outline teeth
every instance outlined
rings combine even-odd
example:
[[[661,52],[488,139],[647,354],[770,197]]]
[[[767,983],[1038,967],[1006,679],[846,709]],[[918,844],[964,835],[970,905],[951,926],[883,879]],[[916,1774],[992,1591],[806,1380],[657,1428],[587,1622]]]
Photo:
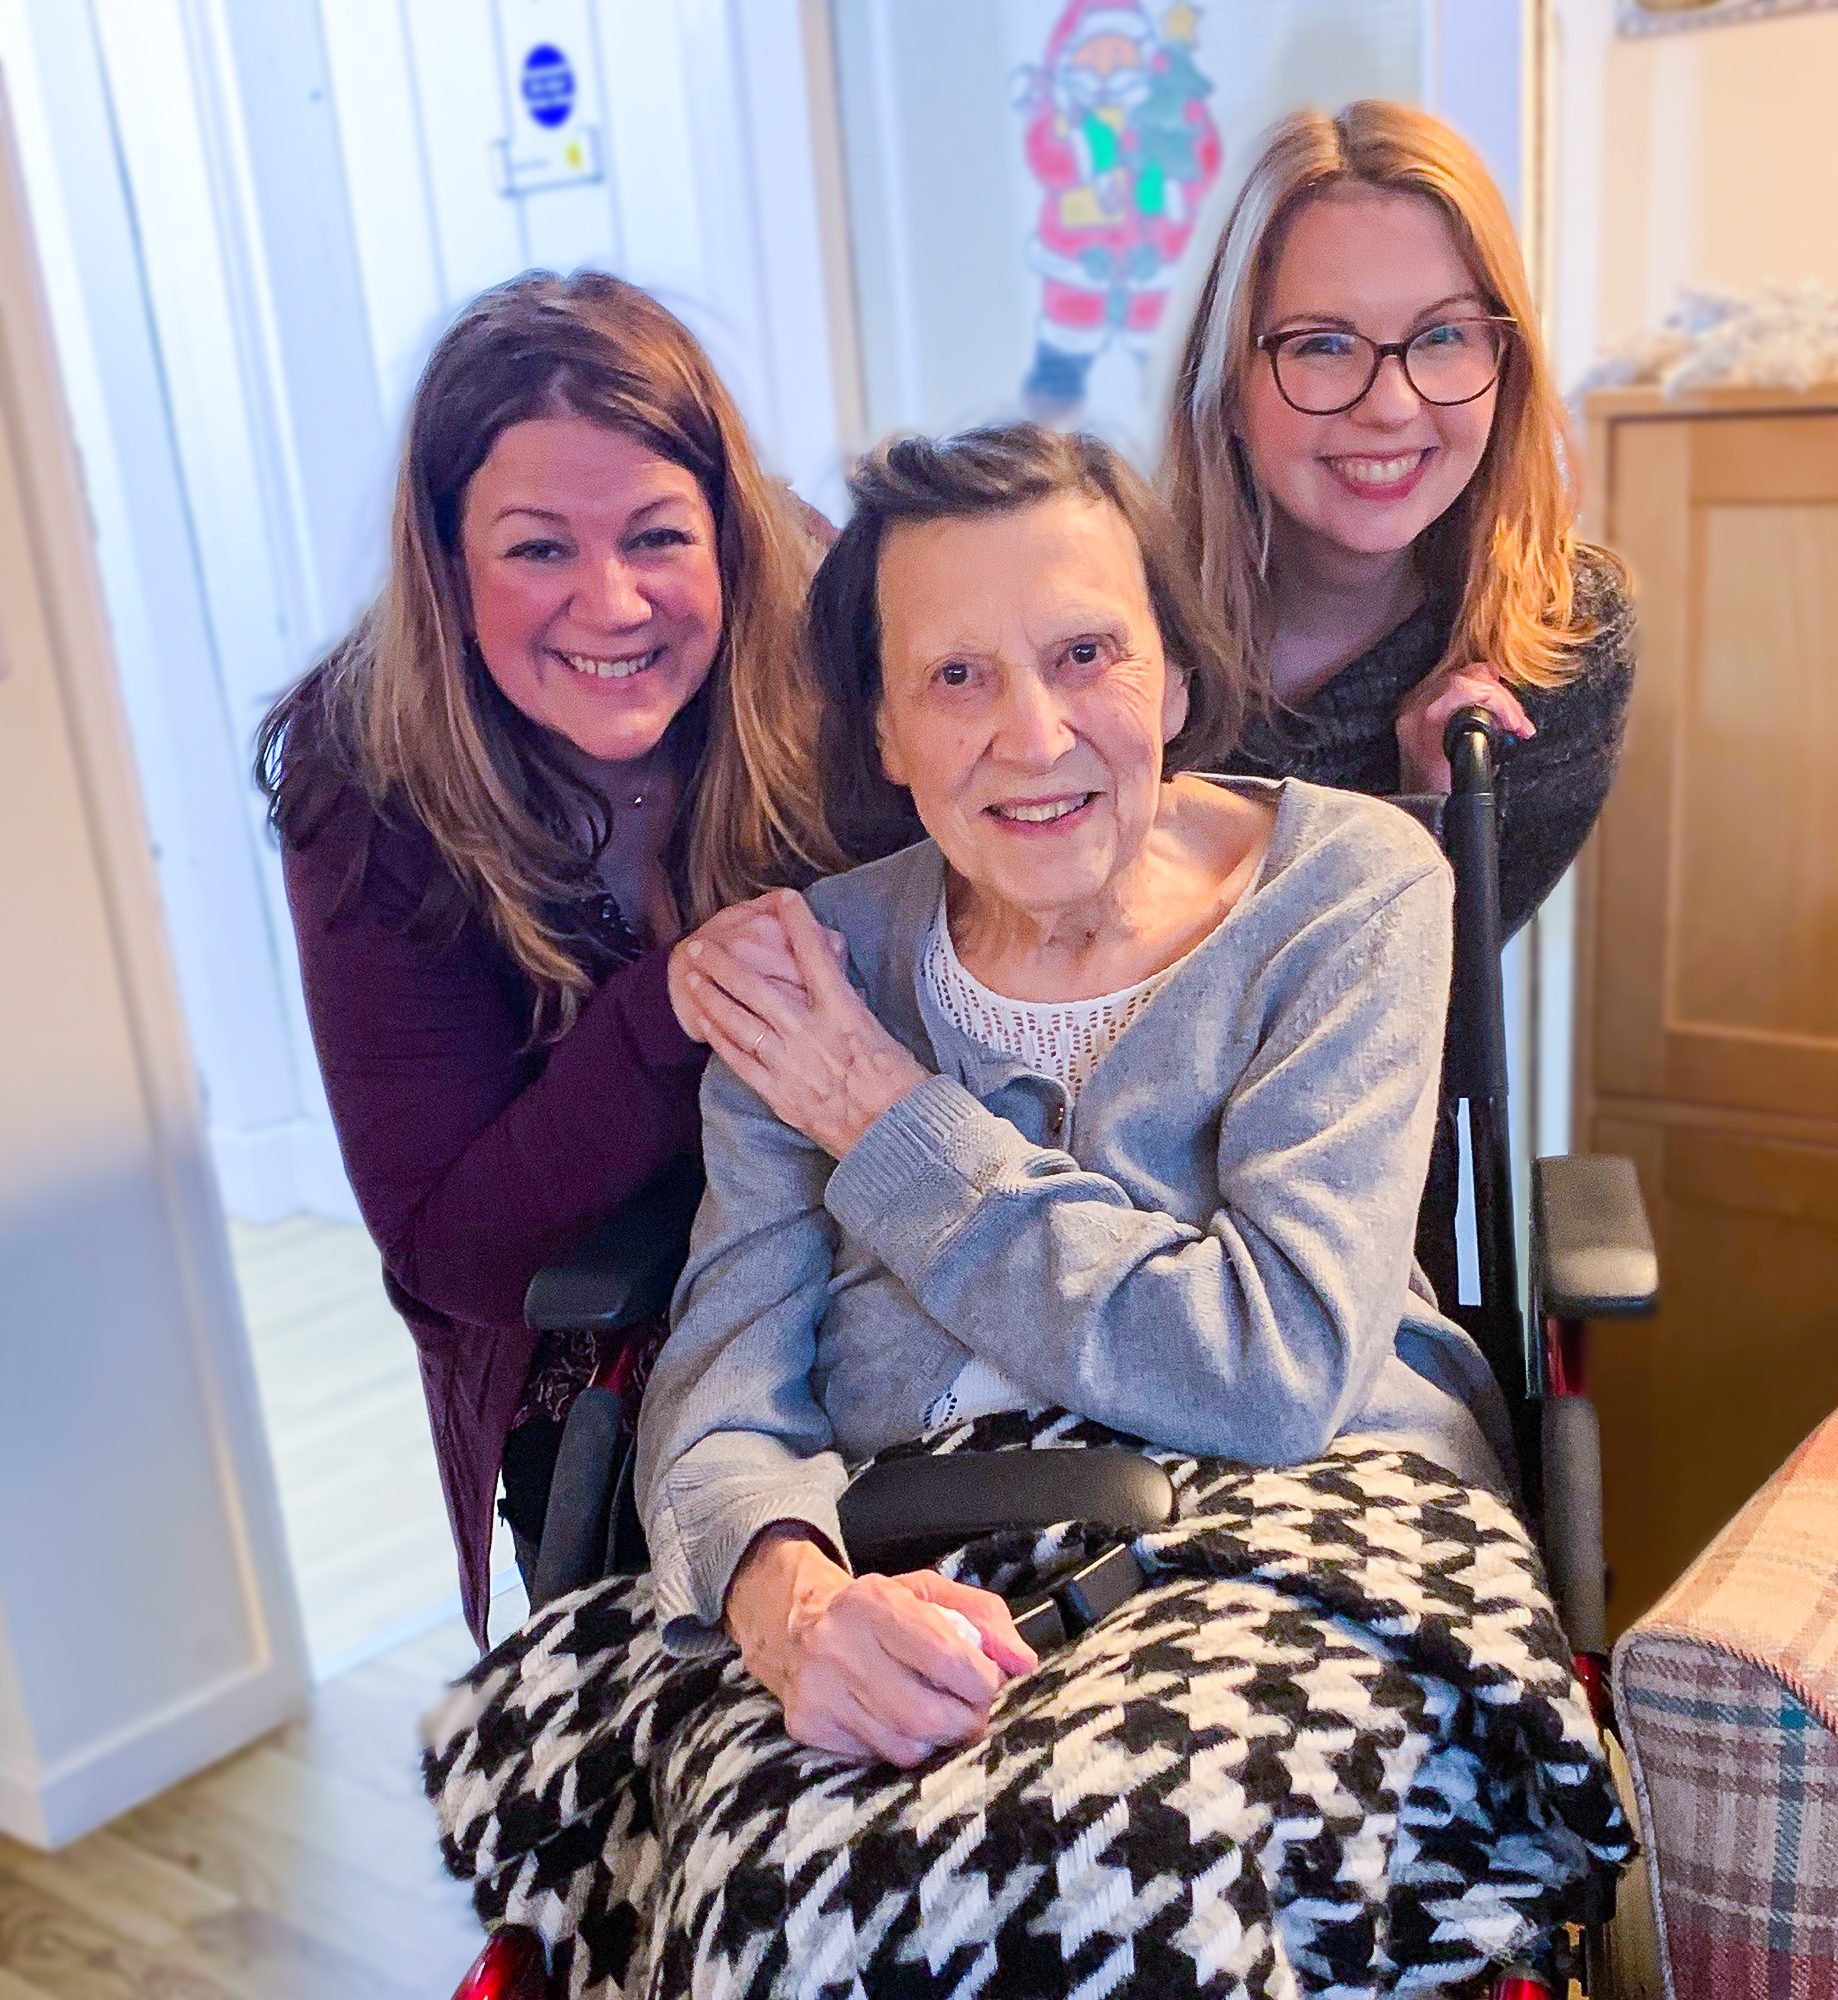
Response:
[[[999,817],[1031,823],[1049,823],[1067,815],[1083,806],[1093,794],[1085,794],[1075,798],[1035,805],[1019,804],[993,807],[992,811]]]
[[[1422,450],[1384,459],[1348,457],[1336,458],[1333,462],[1341,475],[1354,483],[1374,485],[1393,484],[1403,479],[1419,465],[1425,454]]]
[[[582,654],[566,653],[560,655],[573,670],[586,676],[604,679],[621,679],[631,677],[653,664],[661,651],[660,647],[637,656],[615,659],[602,659]]]

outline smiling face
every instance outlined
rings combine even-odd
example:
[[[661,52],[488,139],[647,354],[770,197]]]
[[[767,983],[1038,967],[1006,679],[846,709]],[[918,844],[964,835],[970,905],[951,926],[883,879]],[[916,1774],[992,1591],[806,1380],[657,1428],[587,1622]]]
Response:
[[[1339,552],[1380,557],[1404,550],[1461,495],[1485,454],[1498,396],[1498,383],[1471,402],[1447,408],[1427,403],[1413,389],[1396,357],[1385,360],[1368,394],[1353,408],[1331,416],[1303,415],[1284,401],[1265,353],[1251,356],[1241,399],[1240,425],[1255,477],[1295,540],[1317,539]],[[1290,221],[1254,329],[1260,334],[1308,326],[1356,331],[1379,343],[1401,341],[1438,324],[1489,313],[1444,215],[1432,200],[1413,194],[1354,187],[1327,192],[1307,202]]]
[[[986,518],[896,523],[886,534],[877,570],[883,692],[876,726],[886,775],[909,790],[921,821],[973,894],[1041,923],[1101,900],[1139,855],[1160,805],[1164,746],[1186,717],[1186,687],[1166,662],[1135,537],[1121,513],[1104,501],[1067,493]]]
[[[461,548],[474,636],[492,681],[522,713],[596,762],[624,764],[646,756],[706,680],[721,639],[723,606],[712,513],[694,474],[624,433],[572,415],[517,422],[502,433],[466,488],[461,517]]]

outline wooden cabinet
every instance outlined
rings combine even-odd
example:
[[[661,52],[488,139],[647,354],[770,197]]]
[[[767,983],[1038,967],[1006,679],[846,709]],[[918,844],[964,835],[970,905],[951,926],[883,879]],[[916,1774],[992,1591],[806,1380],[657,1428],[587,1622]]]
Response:
[[[1656,1322],[1599,1329],[1593,1352],[1605,1440],[1605,1495],[1615,1629],[1639,1614],[1806,1432],[1838,1404],[1838,391],[1799,398],[1730,391],[1679,403],[1638,391],[1602,397],[1590,407],[1591,532],[1621,552],[1634,572],[1640,619],[1639,663],[1623,766],[1584,869],[1579,963],[1578,1146],[1634,1157],[1659,1238],[1663,1307]]]

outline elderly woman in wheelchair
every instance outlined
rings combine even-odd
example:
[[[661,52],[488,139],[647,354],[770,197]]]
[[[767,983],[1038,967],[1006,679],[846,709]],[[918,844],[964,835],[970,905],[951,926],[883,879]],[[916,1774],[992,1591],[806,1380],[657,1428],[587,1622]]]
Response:
[[[1198,602],[1159,504],[1103,445],[1020,426],[883,447],[856,474],[854,514],[817,576],[808,619],[826,704],[823,761],[846,835],[890,857],[766,905],[802,977],[793,988],[708,940],[675,969],[716,1053],[702,1092],[708,1189],[639,1432],[637,1483],[653,1573],[559,1601],[481,1667],[436,1722],[429,1766],[455,1866],[475,1878],[486,1915],[534,1924],[567,1959],[567,1992],[1326,1992],[1425,1991],[1483,1977],[1577,1907],[1628,1846],[1529,1542],[1504,1498],[1511,1447],[1491,1372],[1414,1272],[1411,1236],[1434,1120],[1451,947],[1447,866],[1429,836],[1392,805],[1299,782],[1201,776],[1239,723],[1232,649]],[[1006,1452],[1071,1466],[1060,1446],[1135,1444],[1165,1474],[1173,1518],[1108,1525],[1078,1495],[1007,1532],[935,1534],[943,1564],[878,1575],[850,1515],[850,1474]],[[1128,1547],[1127,1587],[1047,1627],[1015,1610],[1068,1569]]]

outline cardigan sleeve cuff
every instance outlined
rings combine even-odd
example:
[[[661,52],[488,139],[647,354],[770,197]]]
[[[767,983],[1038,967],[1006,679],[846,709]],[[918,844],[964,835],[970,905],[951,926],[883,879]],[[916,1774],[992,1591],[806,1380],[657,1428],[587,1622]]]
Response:
[[[719,1511],[699,1520],[695,1494],[672,1495],[651,1521],[649,1537],[657,1618],[665,1651],[681,1656],[709,1653],[730,1643],[724,1625],[726,1598],[733,1575],[754,1539],[767,1527],[786,1522],[807,1525],[841,1566],[849,1568],[836,1504],[847,1479],[839,1459],[824,1453],[800,1471],[765,1481],[723,1481]]]
[[[884,1112],[840,1162],[828,1181],[824,1203],[849,1236],[870,1247],[902,1278],[923,1270],[975,1213],[1000,1178],[1020,1173],[1043,1156],[1012,1124],[990,1111],[956,1079],[934,1074]]]
[[[651,1068],[689,1068],[702,1064],[708,1053],[706,1046],[684,1034],[670,1001],[667,980],[670,948],[658,946],[610,977],[608,996],[614,998],[641,1060]]]

